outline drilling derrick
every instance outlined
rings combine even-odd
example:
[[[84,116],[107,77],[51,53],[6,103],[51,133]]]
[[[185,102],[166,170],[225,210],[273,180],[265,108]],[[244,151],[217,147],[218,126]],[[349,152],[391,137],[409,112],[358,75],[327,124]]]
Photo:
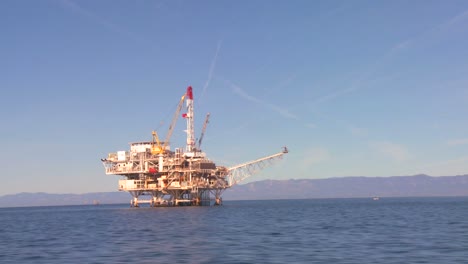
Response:
[[[192,88],[190,85],[180,100],[164,141],[160,141],[156,131],[152,131],[152,141],[147,141],[130,143],[130,150],[110,153],[106,159],[101,159],[107,175],[118,175],[123,177],[119,182],[119,191],[127,191],[132,195],[131,206],[138,207],[142,203],[148,203],[153,206],[209,205],[213,204],[218,205],[222,203],[221,195],[228,188],[238,183],[262,169],[274,161],[282,158],[288,151],[285,146],[279,153],[231,167],[218,166],[212,161],[207,158],[205,153],[199,149],[208,123],[209,113],[206,118],[197,148],[195,139],[194,122],[194,101]],[[185,148],[175,148],[173,152],[170,148],[169,141],[185,101],[186,111],[182,116],[186,121],[186,126],[187,139]],[[149,200],[140,199],[140,196],[150,196]]]
[[[186,102],[187,112],[184,117],[187,119],[187,131],[186,129],[187,137],[187,142],[186,149],[187,153],[191,153],[193,151],[195,143],[194,130],[194,122],[193,101],[193,93],[192,88],[190,85],[187,89],[186,98],[187,98]]]

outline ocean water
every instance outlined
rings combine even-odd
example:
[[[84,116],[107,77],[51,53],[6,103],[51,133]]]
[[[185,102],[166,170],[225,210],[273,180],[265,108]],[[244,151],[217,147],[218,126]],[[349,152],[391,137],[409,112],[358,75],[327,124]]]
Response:
[[[382,198],[376,202],[371,199],[334,199],[255,201],[225,201],[222,207],[130,208],[126,205],[74,206],[54,207],[0,208],[0,263],[468,263],[468,198]]]

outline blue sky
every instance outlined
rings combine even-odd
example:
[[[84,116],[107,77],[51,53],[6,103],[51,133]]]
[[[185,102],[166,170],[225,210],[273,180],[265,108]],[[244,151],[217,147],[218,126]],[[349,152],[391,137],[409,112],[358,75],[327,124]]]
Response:
[[[231,165],[275,153],[287,144],[290,152],[283,161],[249,180],[362,176],[384,176],[426,174],[437,176],[468,174],[468,1],[90,1],[67,0],[19,1],[0,1],[0,88],[0,117],[2,121],[0,132],[2,179],[0,195],[21,192],[79,193],[116,190],[118,176],[105,176],[100,159],[115,151],[128,149],[128,142],[150,140],[153,128],[164,136],[179,99],[189,84],[194,87],[197,135],[207,111],[212,115],[202,147],[217,164]],[[182,118],[174,131],[173,146],[183,146],[185,134]]]

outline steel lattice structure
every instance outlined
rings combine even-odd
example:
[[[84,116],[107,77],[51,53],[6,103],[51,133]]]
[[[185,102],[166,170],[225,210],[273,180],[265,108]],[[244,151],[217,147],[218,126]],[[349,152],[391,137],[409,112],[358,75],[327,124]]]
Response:
[[[198,147],[195,143],[193,99],[192,87],[188,86],[186,93],[181,98],[164,142],[160,142],[155,130],[152,134],[152,141],[147,141],[130,143],[130,151],[119,151],[115,153],[110,153],[107,158],[101,159],[107,175],[117,175],[125,177],[119,181],[119,190],[129,192],[132,196],[131,205],[137,207],[143,202],[147,202],[152,206],[203,205],[210,205],[213,200],[215,204],[222,204],[221,194],[228,188],[238,183],[261,170],[266,166],[283,157],[288,151],[286,147],[279,153],[231,167],[218,166],[206,157],[206,154],[199,149],[208,121],[209,113],[205,121]],[[169,141],[176,124],[177,118],[185,101],[187,111],[182,115],[186,120],[187,130],[186,148],[177,148],[171,151]],[[143,195],[151,196],[150,200],[142,200],[138,198]]]
[[[283,147],[283,151],[279,153],[252,161],[237,165],[229,168],[228,171],[227,179],[230,187],[239,183],[249,177],[257,173],[266,167],[266,166],[271,165],[275,162],[283,158],[284,154],[288,153],[288,149],[285,147]]]

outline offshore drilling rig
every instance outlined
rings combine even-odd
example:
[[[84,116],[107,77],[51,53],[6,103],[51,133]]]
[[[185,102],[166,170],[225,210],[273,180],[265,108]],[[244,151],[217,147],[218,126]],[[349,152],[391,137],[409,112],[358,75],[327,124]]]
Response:
[[[138,142],[130,143],[130,151],[120,151],[108,154],[107,158],[101,159],[107,175],[119,175],[123,177],[119,182],[119,191],[127,191],[134,197],[129,204],[133,207],[139,207],[139,203],[149,203],[151,207],[166,206],[196,205],[201,206],[222,204],[222,194],[224,190],[235,185],[275,161],[282,158],[289,151],[284,146],[281,152],[231,167],[219,166],[207,158],[205,153],[200,148],[209,121],[210,113],[207,114],[199,140],[196,143],[194,129],[194,104],[192,87],[190,85],[180,100],[164,141],[160,141],[157,132],[153,131],[151,141]],[[186,112],[181,116],[186,119],[187,129],[187,140],[185,149],[181,148],[170,149],[169,142],[179,115],[185,102]],[[150,200],[138,200],[142,195],[151,196]]]

